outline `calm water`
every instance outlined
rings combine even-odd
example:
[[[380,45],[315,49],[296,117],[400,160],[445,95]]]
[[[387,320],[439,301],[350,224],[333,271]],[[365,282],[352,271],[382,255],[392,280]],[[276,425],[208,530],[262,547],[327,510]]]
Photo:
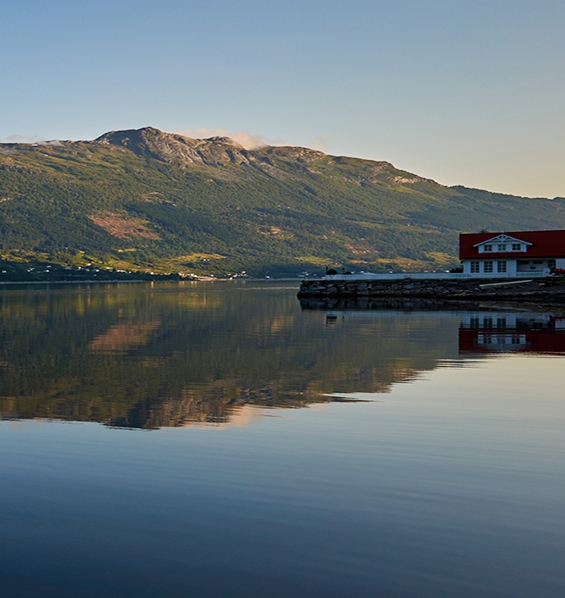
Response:
[[[239,283],[0,290],[0,595],[4,597],[299,597],[564,597],[565,591],[565,322],[556,314],[492,312],[353,311],[337,305],[322,309],[301,309],[293,284]]]

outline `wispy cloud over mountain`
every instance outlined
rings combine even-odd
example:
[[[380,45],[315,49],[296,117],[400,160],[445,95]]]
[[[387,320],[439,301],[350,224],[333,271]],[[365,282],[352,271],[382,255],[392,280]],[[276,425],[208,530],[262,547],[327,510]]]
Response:
[[[331,149],[331,146],[328,140],[323,137],[316,137],[312,142],[308,144],[308,147],[321,151],[325,153],[330,153]]]
[[[61,144],[61,141],[55,140],[46,140],[45,138],[36,135],[32,136],[24,136],[17,134],[13,134],[0,141],[4,143],[23,143],[43,145],[57,145]]]
[[[253,149],[266,146],[274,146],[293,145],[283,139],[269,139],[261,135],[255,135],[243,130],[232,132],[222,128],[197,128],[199,129],[176,130],[171,132],[196,139],[214,137],[218,136],[223,137],[228,137],[238,143],[246,149]]]

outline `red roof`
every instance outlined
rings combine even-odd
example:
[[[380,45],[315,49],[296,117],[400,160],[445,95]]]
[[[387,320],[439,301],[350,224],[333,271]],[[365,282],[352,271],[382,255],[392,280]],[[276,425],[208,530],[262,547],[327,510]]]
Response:
[[[516,259],[539,258],[565,258],[565,230],[548,230],[550,231],[495,232],[464,234],[460,234],[460,259],[487,258],[512,258]],[[527,248],[527,252],[491,252],[479,254],[478,249],[475,245],[495,238],[500,235],[506,235],[531,244]]]

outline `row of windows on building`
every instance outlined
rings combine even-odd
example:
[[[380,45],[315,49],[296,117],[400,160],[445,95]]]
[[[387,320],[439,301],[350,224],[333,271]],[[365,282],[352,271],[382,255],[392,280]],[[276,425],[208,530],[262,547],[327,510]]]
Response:
[[[496,320],[491,317],[486,317],[482,319],[482,323],[478,317],[471,317],[469,324],[470,328],[490,328],[507,329],[507,319],[503,317],[496,318]]]
[[[494,273],[494,261],[483,261],[483,273]],[[501,273],[507,272],[507,261],[496,261],[496,272]],[[470,261],[470,269],[471,273],[480,273],[480,261]]]
[[[517,336],[509,335],[495,335],[485,334],[483,335],[479,335],[477,339],[478,344],[483,345],[522,345],[526,344],[526,339],[525,335],[515,335]]]
[[[502,252],[507,251],[522,251],[522,244],[518,243],[512,243],[508,249],[508,244],[497,244],[496,247],[497,247],[496,251]],[[490,252],[494,251],[494,244],[486,244],[482,247],[484,252]]]

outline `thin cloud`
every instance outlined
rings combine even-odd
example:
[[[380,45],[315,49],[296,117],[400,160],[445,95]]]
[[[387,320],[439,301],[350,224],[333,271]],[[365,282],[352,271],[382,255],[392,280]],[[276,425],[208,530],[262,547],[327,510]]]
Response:
[[[228,137],[246,149],[254,149],[266,146],[272,146],[291,145],[290,143],[280,139],[272,140],[260,135],[255,135],[243,130],[232,132],[222,128],[200,128],[198,129],[178,130],[173,132],[184,136],[199,139],[204,139],[212,137]]]
[[[323,137],[317,137],[310,143],[308,147],[321,151],[327,154],[331,152],[331,146],[328,140]]]
[[[4,142],[9,143],[41,143],[45,142],[45,138],[38,136],[25,136],[18,134],[14,134],[5,138]]]
[[[47,140],[40,136],[23,136],[19,134],[14,134],[5,138],[2,142],[5,143],[21,143],[26,144],[49,145],[62,145],[62,142],[58,140]]]

